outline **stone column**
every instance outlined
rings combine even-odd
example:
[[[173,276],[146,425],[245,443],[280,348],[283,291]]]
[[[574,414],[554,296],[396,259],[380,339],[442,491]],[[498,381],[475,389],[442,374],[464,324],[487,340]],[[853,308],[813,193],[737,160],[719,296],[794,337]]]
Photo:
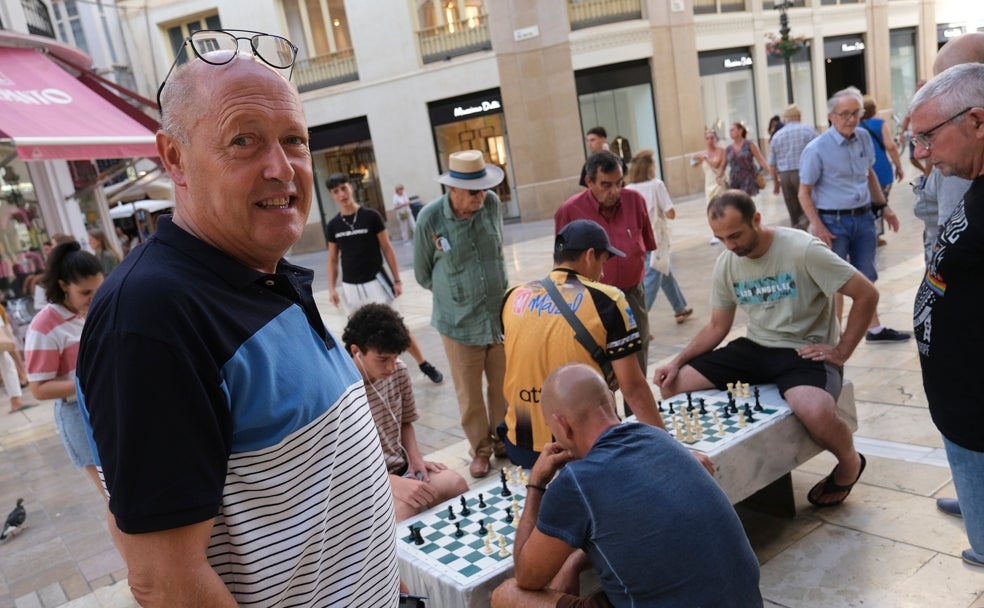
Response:
[[[550,218],[566,199],[582,190],[577,181],[585,158],[569,38],[570,29],[565,0],[497,0],[494,9],[489,11],[489,25],[498,67],[510,158],[522,221]]]
[[[699,166],[694,167],[689,164],[688,155],[704,149],[703,135],[704,129],[699,70],[692,0],[644,0],[644,14],[648,16],[651,25],[653,54],[650,61],[655,108],[657,112],[657,125],[664,180],[672,197],[703,192],[703,174]]]

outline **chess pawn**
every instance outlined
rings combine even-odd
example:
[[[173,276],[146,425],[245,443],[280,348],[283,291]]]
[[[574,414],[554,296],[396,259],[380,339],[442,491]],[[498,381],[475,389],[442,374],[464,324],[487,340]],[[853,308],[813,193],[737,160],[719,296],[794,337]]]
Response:
[[[498,553],[499,557],[508,557],[510,554],[506,546],[506,540],[505,536],[500,535],[498,541],[500,549]]]
[[[486,530],[489,536],[495,536],[495,533],[494,528],[492,523],[488,523],[486,526]]]
[[[738,423],[739,427],[744,427],[747,425],[745,417],[744,412],[743,410],[739,410],[738,414],[739,418],[738,419]]]
[[[491,545],[491,536],[485,536],[483,540],[484,544],[482,552],[488,555],[492,553],[493,549]]]

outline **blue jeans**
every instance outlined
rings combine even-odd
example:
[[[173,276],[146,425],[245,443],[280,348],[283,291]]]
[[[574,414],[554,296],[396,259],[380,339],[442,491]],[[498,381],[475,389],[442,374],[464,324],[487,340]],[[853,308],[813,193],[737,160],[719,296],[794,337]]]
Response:
[[[665,275],[647,265],[643,283],[645,294],[645,306],[647,311],[651,310],[659,290],[662,290],[675,314],[680,313],[688,306],[676,280],[673,276],[671,268],[669,273]]]
[[[877,237],[875,221],[873,214],[869,213],[857,216],[842,215],[838,216],[826,213],[820,213],[820,217],[828,231],[835,237],[831,249],[840,257],[846,260],[873,283],[877,278],[877,272],[875,266],[875,256],[877,244]]]
[[[984,453],[963,448],[943,437],[946,452],[962,513],[967,535],[976,558],[984,563]]]

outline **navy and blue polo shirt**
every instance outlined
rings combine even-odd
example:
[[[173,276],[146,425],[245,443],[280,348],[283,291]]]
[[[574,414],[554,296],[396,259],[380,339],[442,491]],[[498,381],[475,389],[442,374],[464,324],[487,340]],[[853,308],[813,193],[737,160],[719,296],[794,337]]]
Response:
[[[96,293],[83,332],[77,370],[79,399],[118,527],[126,533],[144,533],[215,520],[207,557],[241,605],[274,606],[356,605],[384,606],[395,603],[398,576],[390,488],[361,378],[347,354],[326,329],[314,303],[311,287],[313,272],[281,261],[275,274],[265,274],[245,266],[165,219],[159,222],[157,233],[128,256]]]

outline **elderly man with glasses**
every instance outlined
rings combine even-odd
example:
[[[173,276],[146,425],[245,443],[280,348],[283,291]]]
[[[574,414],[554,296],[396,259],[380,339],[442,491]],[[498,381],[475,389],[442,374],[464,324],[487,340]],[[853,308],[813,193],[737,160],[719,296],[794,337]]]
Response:
[[[394,508],[382,456],[361,377],[341,343],[326,330],[310,291],[313,272],[287,263],[282,257],[303,233],[312,201],[313,177],[307,125],[298,93],[287,79],[296,51],[284,38],[252,32],[196,31],[186,42],[195,54],[170,74],[160,93],[163,124],[156,137],[159,155],[175,186],[175,214],[160,219],[156,233],[124,262],[99,291],[89,311],[79,353],[77,389],[109,497],[110,529],[128,567],[130,587],[141,606],[396,606],[399,580],[393,530]]]
[[[873,143],[867,131],[858,127],[862,113],[863,101],[860,91],[854,87],[849,87],[834,94],[828,101],[828,116],[832,127],[808,144],[801,155],[799,169],[800,177],[799,200],[814,235],[873,282],[877,279],[875,260],[877,241],[874,207],[880,207],[883,217],[889,228],[897,232],[899,228],[898,218],[885,199],[873,169],[875,158]],[[868,342],[895,342],[909,340],[910,334],[882,326],[876,311],[872,316],[865,338]],[[840,317],[843,304],[842,298],[837,296],[837,310]]]
[[[917,159],[925,159],[945,176],[956,176],[973,181],[942,228],[924,278],[917,292],[914,311],[914,326],[929,409],[934,423],[941,432],[970,546],[961,553],[965,563],[984,569],[984,411],[977,385],[980,358],[977,353],[984,342],[984,327],[979,320],[979,310],[984,297],[984,283],[979,276],[984,263],[984,78],[984,64],[970,63],[953,66],[939,74],[916,94],[909,107]]]

